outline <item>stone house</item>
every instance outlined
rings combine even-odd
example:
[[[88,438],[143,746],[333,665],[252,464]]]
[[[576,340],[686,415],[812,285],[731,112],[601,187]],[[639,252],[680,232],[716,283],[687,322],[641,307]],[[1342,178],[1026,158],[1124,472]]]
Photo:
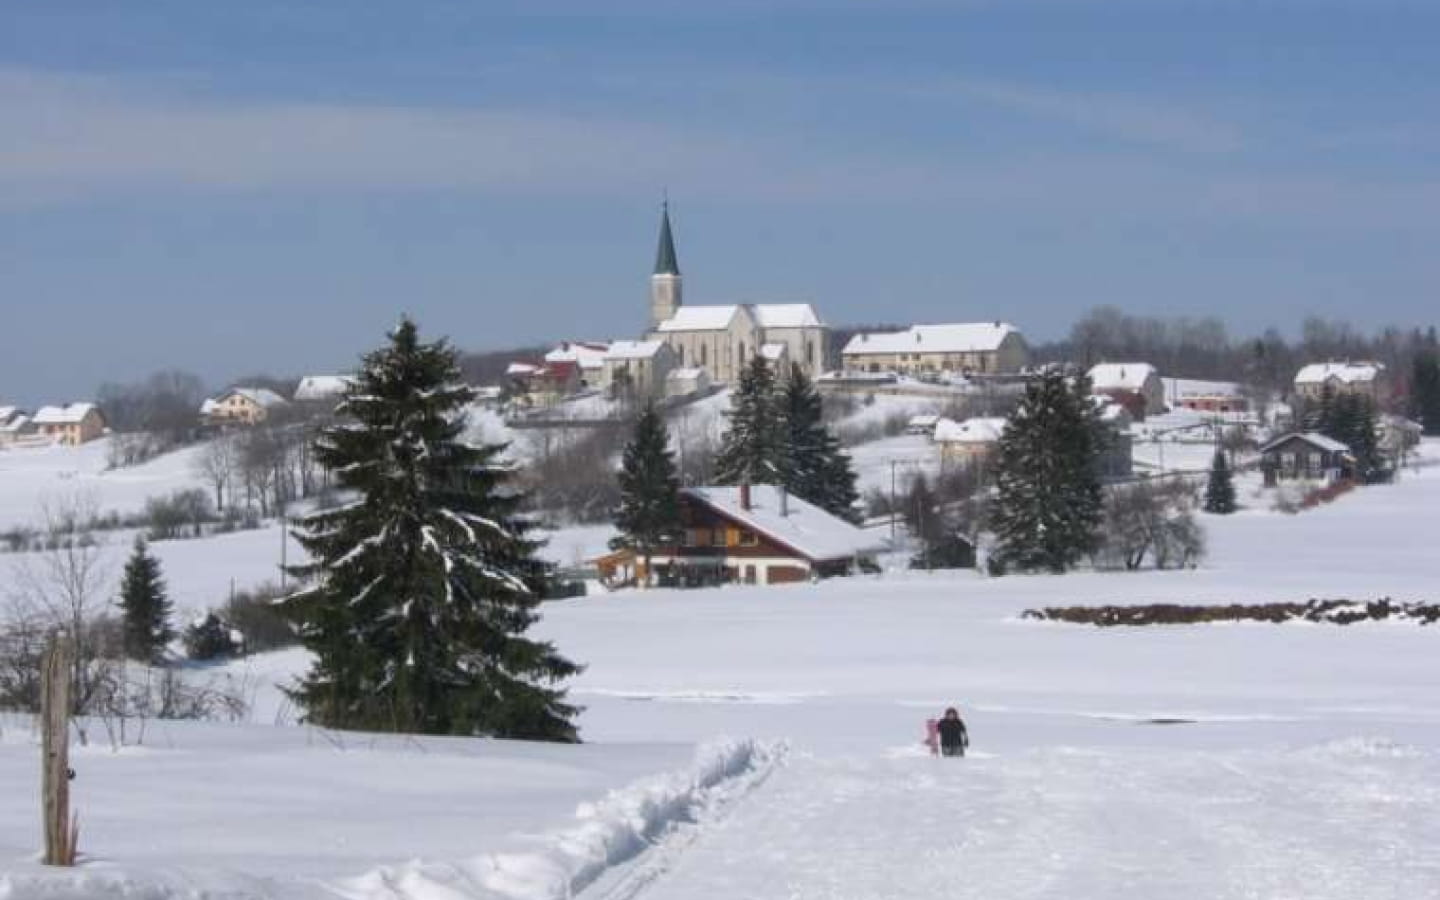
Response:
[[[61,445],[78,446],[100,437],[104,434],[106,426],[104,418],[98,406],[92,403],[78,402],[60,406],[43,406],[35,414],[27,427]]]
[[[602,385],[612,393],[640,398],[663,396],[666,389],[666,378],[675,366],[674,352],[662,341],[636,341],[622,340],[611,343],[603,359]]]
[[[892,372],[914,376],[945,373],[968,374],[994,374],[1019,372],[1029,361],[1028,346],[1018,329],[1008,323],[994,322],[918,325],[901,332],[856,334],[846,345],[841,354],[843,368],[850,371],[873,372]]]

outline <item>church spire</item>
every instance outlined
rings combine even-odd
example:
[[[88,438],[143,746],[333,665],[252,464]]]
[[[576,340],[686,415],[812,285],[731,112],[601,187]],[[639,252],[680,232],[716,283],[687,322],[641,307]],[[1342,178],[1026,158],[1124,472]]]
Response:
[[[668,199],[662,204],[662,220],[654,275],[673,275],[677,277],[680,273],[673,238],[668,208]]]

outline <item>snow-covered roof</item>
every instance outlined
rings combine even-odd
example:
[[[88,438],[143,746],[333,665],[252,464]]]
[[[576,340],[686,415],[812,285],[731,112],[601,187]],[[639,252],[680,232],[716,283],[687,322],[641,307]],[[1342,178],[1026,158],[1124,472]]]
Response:
[[[658,340],[646,341],[620,340],[612,343],[604,358],[610,360],[648,359],[654,357],[665,346],[664,342]]]
[[[887,354],[920,352],[947,353],[995,351],[1010,334],[1019,334],[1018,329],[1008,323],[997,321],[993,322],[917,325],[900,332],[872,334],[863,333],[853,336],[842,352],[846,354]]]
[[[999,417],[976,417],[957,422],[948,418],[942,418],[935,424],[933,440],[940,443],[992,443],[1000,441],[1009,420]]]
[[[1158,376],[1158,372],[1152,364],[1140,362],[1127,363],[1103,363],[1093,366],[1087,374],[1094,390],[1114,390],[1137,391],[1143,389],[1147,380],[1154,376]]]
[[[541,367],[534,364],[519,362],[511,362],[506,369],[506,374],[512,376],[519,376],[535,374],[540,371]]]
[[[681,306],[671,318],[659,324],[657,330],[661,332],[726,330],[739,310],[739,305],[728,305],[694,306]]]
[[[674,368],[667,374],[667,379],[677,380],[698,380],[706,376],[706,370],[701,367]]]
[[[783,343],[766,343],[761,346],[760,351],[760,356],[770,362],[778,361],[787,354],[787,345]]]
[[[1293,438],[1298,438],[1320,449],[1334,453],[1351,453],[1350,448],[1345,444],[1318,432],[1291,432],[1278,436],[1259,448],[1261,452],[1267,452],[1273,448]]]
[[[612,345],[604,342],[564,342],[555,348],[547,352],[544,357],[547,362],[577,362],[582,369],[597,369],[603,367],[603,362]]]
[[[97,409],[95,404],[86,402],[77,402],[62,406],[44,406],[37,411],[32,421],[38,425],[79,424],[91,412]]]
[[[205,398],[200,406],[199,411],[201,415],[208,415],[214,412],[221,406],[215,398]]]
[[[1385,367],[1381,362],[1345,362],[1312,363],[1301,368],[1294,379],[1294,384],[1321,384],[1333,377],[1345,384],[1373,381],[1384,371]]]
[[[0,423],[3,423],[14,417],[20,411],[18,407],[13,405],[0,405]]]
[[[941,418],[938,414],[922,414],[912,416],[907,423],[907,427],[912,428],[919,428],[932,429],[937,425]]]
[[[220,399],[234,395],[238,395],[248,399],[259,406],[266,408],[283,405],[289,403],[281,395],[267,388],[235,387],[223,394]]]
[[[12,411],[8,415],[0,416],[0,432],[14,434],[21,432],[31,421],[31,417],[15,407],[8,407]]]
[[[344,395],[357,380],[354,375],[310,375],[302,378],[295,392],[294,399],[300,402],[330,400]]]
[[[758,322],[763,328],[782,328],[823,327],[823,323],[813,306],[807,303],[796,303],[792,304],[757,304],[752,307]]]
[[[742,508],[740,486],[710,486],[681,489],[683,493],[707,505],[733,520],[813,561],[841,559],[882,550],[885,546],[880,538],[791,494],[784,499],[785,515],[781,514],[781,489],[774,485],[755,485],[750,488],[751,501],[749,510]]]

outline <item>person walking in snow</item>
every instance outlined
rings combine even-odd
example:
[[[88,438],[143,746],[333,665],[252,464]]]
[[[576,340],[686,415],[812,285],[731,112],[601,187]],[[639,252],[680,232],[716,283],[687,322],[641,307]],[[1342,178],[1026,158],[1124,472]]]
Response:
[[[969,744],[967,729],[956,708],[952,707],[946,709],[945,713],[937,725],[937,730],[939,734],[941,755],[949,757],[956,756],[963,757]]]

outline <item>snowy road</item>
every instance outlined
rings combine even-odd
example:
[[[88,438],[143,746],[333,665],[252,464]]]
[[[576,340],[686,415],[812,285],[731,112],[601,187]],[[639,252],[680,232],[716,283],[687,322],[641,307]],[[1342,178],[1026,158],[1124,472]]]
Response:
[[[1440,804],[1435,758],[1385,741],[1355,739],[1306,748],[1200,752],[1051,749],[1018,756],[939,760],[900,751],[881,758],[795,756],[726,818],[705,829],[643,896],[679,900],[744,897],[807,900],[935,898],[1304,898],[1308,900],[1440,897]]]

